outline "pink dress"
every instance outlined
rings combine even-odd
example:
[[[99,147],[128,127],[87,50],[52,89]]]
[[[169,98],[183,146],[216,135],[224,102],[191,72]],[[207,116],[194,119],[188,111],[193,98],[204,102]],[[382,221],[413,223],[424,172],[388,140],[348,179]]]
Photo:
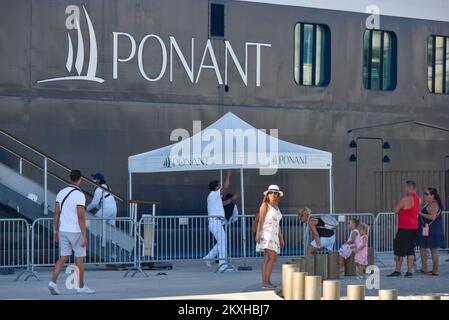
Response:
[[[368,265],[368,241],[365,247],[361,250],[357,251],[355,255],[355,262],[360,265],[364,265],[364,266]],[[360,235],[356,237],[355,244],[358,249],[359,248],[362,246],[364,236],[368,240],[368,236],[366,235]]]

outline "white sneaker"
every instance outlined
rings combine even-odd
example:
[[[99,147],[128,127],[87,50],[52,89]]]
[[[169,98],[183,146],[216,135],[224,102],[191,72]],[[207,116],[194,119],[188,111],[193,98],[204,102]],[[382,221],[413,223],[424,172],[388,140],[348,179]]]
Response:
[[[48,285],[48,289],[49,289],[51,295],[60,295],[60,291],[58,289],[57,284],[51,281],[50,281]]]
[[[225,263],[221,264],[218,268],[218,272],[222,273],[231,271],[233,270],[231,266],[229,265],[230,264]]]
[[[212,261],[208,258],[204,257],[203,260],[204,261],[205,261],[207,267],[211,268],[212,266]]]
[[[77,289],[77,293],[80,294],[94,294],[96,291],[95,290],[90,288],[86,286],[85,286],[82,288]]]

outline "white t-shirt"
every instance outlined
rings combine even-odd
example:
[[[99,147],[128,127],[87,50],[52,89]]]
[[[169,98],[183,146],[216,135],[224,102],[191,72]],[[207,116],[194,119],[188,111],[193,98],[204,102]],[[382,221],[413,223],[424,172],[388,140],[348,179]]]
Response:
[[[208,196],[207,199],[207,204],[208,216],[220,216],[225,217],[225,213],[221,196],[221,192],[222,191],[219,190],[215,191],[211,191]]]
[[[67,197],[62,208],[60,215],[60,219],[59,232],[81,232],[80,225],[79,227],[77,208],[79,206],[85,207],[86,201],[85,195],[79,190],[75,190]],[[61,206],[64,199],[68,193],[72,191],[76,187],[72,186],[69,186],[61,190],[57,195],[56,202]]]

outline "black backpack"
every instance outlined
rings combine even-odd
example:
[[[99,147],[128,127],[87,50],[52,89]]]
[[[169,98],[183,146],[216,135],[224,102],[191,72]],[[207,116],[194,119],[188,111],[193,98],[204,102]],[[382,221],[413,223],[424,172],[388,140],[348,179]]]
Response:
[[[232,217],[235,204],[232,202],[225,206],[224,205],[225,217],[226,221],[229,222]],[[225,201],[230,199],[233,195],[232,194],[228,194],[222,198],[222,201]]]

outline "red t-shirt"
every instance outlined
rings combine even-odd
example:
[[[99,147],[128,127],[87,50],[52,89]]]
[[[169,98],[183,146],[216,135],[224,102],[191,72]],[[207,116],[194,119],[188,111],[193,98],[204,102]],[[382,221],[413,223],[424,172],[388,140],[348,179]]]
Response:
[[[399,214],[398,225],[398,229],[403,229],[414,230],[418,229],[418,219],[420,208],[420,200],[419,196],[415,193],[410,193],[409,196],[411,196],[413,199],[414,204],[411,208],[407,209],[402,209]]]

